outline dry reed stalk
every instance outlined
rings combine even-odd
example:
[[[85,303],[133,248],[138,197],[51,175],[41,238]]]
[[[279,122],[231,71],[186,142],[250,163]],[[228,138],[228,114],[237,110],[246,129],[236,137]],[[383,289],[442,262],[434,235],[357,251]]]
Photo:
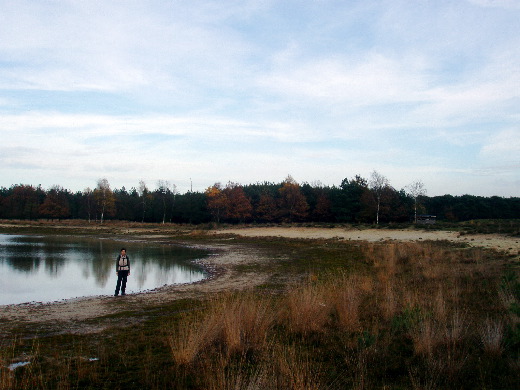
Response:
[[[447,314],[446,301],[445,302],[442,286],[439,286],[437,292],[433,301],[433,310],[435,319],[440,323],[445,323],[445,322],[447,318]]]
[[[299,390],[317,390],[321,388],[317,379],[318,378],[319,366],[307,356],[304,356],[302,352],[293,346],[283,346],[274,349],[272,352],[272,359],[274,363],[275,372],[279,375],[278,381],[279,385],[277,388]]]
[[[380,309],[383,316],[386,320],[388,320],[393,317],[394,317],[398,310],[398,304],[396,295],[393,284],[394,284],[394,280],[387,282],[383,287],[382,292],[383,296],[379,301],[380,305]]]
[[[204,319],[199,318],[181,321],[168,338],[168,342],[174,361],[178,364],[183,365],[192,363],[201,351],[215,338],[217,331],[217,323],[214,317],[208,316]]]
[[[445,332],[445,336],[448,343],[451,347],[451,349],[455,349],[459,345],[461,344],[468,330],[466,315],[462,313],[458,310],[454,310],[452,314],[449,322]]]
[[[345,330],[354,331],[358,329],[360,324],[359,317],[359,308],[361,300],[361,290],[359,286],[360,282],[358,278],[343,275],[333,280],[331,286],[327,288],[331,295],[329,299],[336,313],[339,326]]]
[[[484,350],[487,354],[498,356],[502,354],[503,350],[503,344],[502,344],[504,333],[504,323],[500,320],[494,320],[487,318],[485,322],[481,326],[479,330],[481,342]]]
[[[288,329],[292,332],[306,334],[313,332],[322,332],[329,319],[331,309],[327,301],[325,292],[320,288],[314,285],[308,283],[301,287],[293,289],[288,294],[285,301],[286,313],[285,318]]]
[[[441,334],[438,327],[436,323],[430,319],[425,319],[412,330],[411,335],[413,342],[414,348],[414,352],[418,355],[427,356],[431,356],[434,350],[440,343],[442,339]]]
[[[404,287],[404,282],[403,283],[400,287],[401,287],[401,292],[403,297],[402,300],[402,306],[411,308],[416,307],[422,307],[423,305],[424,299],[421,299],[421,297],[418,290],[416,289],[413,290],[409,289],[405,286]]]
[[[243,358],[237,363],[235,363],[231,366],[226,356],[220,354],[215,357],[206,361],[201,373],[200,380],[204,389],[211,390],[263,390],[278,389],[273,384],[273,371],[271,365],[261,365],[257,368],[251,368]]]
[[[273,310],[273,304],[271,300],[252,296],[244,297],[233,297],[225,301],[222,305],[220,311],[223,324],[223,338],[229,353],[240,352],[251,349],[261,349],[266,342],[268,333],[274,324],[277,310]]]
[[[498,293],[499,301],[501,302],[503,310],[507,313],[509,321],[513,326],[520,323],[520,317],[515,310],[510,309],[515,305],[520,306],[520,303],[516,297],[514,291],[515,288],[510,281],[503,281],[501,286],[498,287]]]
[[[417,390],[433,390],[439,388],[439,384],[441,377],[441,370],[438,365],[439,361],[431,361],[427,364],[425,369],[417,366],[410,367],[408,371],[412,389]]]
[[[373,278],[369,276],[359,276],[359,283],[358,283],[360,291],[364,294],[368,294],[373,292],[374,291],[374,287]]]
[[[378,267],[380,264],[379,259],[380,261],[380,257],[376,254],[376,246],[373,244],[364,244],[361,248],[362,253],[364,258],[367,262],[372,264],[373,266]]]

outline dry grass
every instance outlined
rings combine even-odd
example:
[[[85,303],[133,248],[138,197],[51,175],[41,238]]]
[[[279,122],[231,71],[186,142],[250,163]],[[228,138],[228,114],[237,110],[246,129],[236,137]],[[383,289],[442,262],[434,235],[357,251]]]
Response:
[[[325,326],[329,321],[331,309],[331,305],[327,298],[329,294],[326,294],[325,290],[322,285],[317,285],[311,282],[308,282],[300,286],[293,289],[287,294],[283,307],[282,316],[280,323],[284,324],[290,332],[306,335],[313,332],[324,332]]]
[[[354,276],[350,276],[345,273],[335,277],[330,277],[331,280],[325,288],[328,292],[327,300],[330,304],[332,312],[335,315],[338,326],[342,329],[351,332],[360,330],[360,307],[363,297],[367,292],[367,287],[370,288],[372,287],[366,283],[365,279]]]
[[[480,338],[484,351],[489,354],[495,356],[500,356],[503,351],[504,323],[500,320],[494,320],[487,318],[480,328]]]
[[[143,376],[147,388],[240,389],[292,389],[296,390],[398,388],[426,389],[447,388],[515,388],[520,382],[518,352],[511,348],[514,341],[506,340],[517,318],[509,309],[518,302],[512,282],[494,289],[500,282],[497,261],[489,262],[489,254],[444,247],[430,243],[391,243],[362,244],[363,260],[371,266],[369,271],[354,272],[350,269],[313,274],[303,282],[289,287],[281,294],[275,295],[257,291],[218,295],[206,301],[203,309],[176,317],[172,325],[162,324],[161,333],[166,335],[166,355],[161,363],[168,381],[157,382],[155,354],[147,347],[140,357],[148,364]],[[54,374],[54,388],[80,388],[71,382],[71,377],[99,384],[110,370],[99,372],[70,359],[64,359]],[[26,376],[1,375],[0,388],[49,388],[39,384],[41,365],[25,369]],[[0,355],[1,365],[7,365],[14,354],[4,350]],[[124,357],[128,347],[119,346],[115,353]],[[150,343],[144,335],[142,344]]]

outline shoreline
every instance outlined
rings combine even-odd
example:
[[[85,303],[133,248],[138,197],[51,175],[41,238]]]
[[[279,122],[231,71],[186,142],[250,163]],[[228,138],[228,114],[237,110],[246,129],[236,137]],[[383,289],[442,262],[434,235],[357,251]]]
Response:
[[[338,228],[268,227],[245,227],[220,229],[197,234],[208,238],[208,242],[188,242],[165,235],[165,232],[152,232],[148,230],[141,235],[135,231],[123,237],[116,233],[109,238],[118,239],[144,239],[165,244],[171,243],[209,250],[211,255],[201,260],[205,269],[209,270],[210,276],[198,282],[163,286],[153,289],[116,298],[110,295],[72,298],[48,303],[32,302],[0,306],[0,337],[8,336],[12,329],[20,325],[36,326],[39,332],[46,334],[85,334],[99,332],[117,324],[117,316],[123,312],[128,312],[128,323],[138,322],[147,317],[147,309],[174,301],[206,298],[221,292],[240,291],[251,289],[266,282],[272,274],[257,272],[252,266],[249,272],[245,266],[240,270],[235,269],[240,265],[251,266],[255,264],[265,264],[273,260],[267,253],[246,243],[230,243],[230,236],[257,237],[266,239],[270,237],[281,237],[291,239],[363,241],[375,242],[394,241],[413,241],[446,240],[454,243],[503,251],[514,261],[520,258],[520,238],[498,235],[473,235],[447,231],[421,231],[408,229],[392,230],[375,229],[353,230]]]

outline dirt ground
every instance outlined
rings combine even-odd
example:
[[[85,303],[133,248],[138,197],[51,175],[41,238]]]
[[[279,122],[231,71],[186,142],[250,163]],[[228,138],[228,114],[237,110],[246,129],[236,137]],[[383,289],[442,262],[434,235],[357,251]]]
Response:
[[[8,337],[14,328],[22,324],[29,324],[41,334],[70,333],[88,333],[97,332],[114,325],[116,321],[114,314],[125,312],[145,312],[148,307],[181,299],[207,297],[217,292],[249,289],[266,282],[270,275],[253,271],[249,272],[236,270],[235,265],[262,263],[271,261],[265,253],[242,244],[228,244],[229,234],[251,237],[273,237],[377,241],[392,240],[404,241],[441,240],[465,243],[475,247],[494,248],[507,253],[518,258],[520,253],[520,238],[497,235],[461,235],[455,232],[442,231],[394,230],[379,229],[351,230],[339,228],[304,228],[257,227],[253,228],[223,229],[206,233],[217,238],[222,237],[220,244],[203,245],[213,254],[204,260],[204,266],[211,271],[212,277],[199,283],[167,286],[148,292],[128,295],[124,297],[103,296],[80,298],[50,303],[36,303],[0,306],[0,337]],[[149,234],[148,239],[164,239],[165,235]]]

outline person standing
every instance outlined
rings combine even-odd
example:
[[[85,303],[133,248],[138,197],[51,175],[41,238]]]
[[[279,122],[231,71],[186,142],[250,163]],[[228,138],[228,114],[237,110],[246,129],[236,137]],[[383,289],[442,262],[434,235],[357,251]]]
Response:
[[[127,278],[130,274],[130,262],[128,257],[126,254],[126,248],[122,248],[117,258],[116,263],[116,273],[118,277],[114,296],[118,296],[120,290],[122,295],[126,295],[125,292],[126,288]]]

